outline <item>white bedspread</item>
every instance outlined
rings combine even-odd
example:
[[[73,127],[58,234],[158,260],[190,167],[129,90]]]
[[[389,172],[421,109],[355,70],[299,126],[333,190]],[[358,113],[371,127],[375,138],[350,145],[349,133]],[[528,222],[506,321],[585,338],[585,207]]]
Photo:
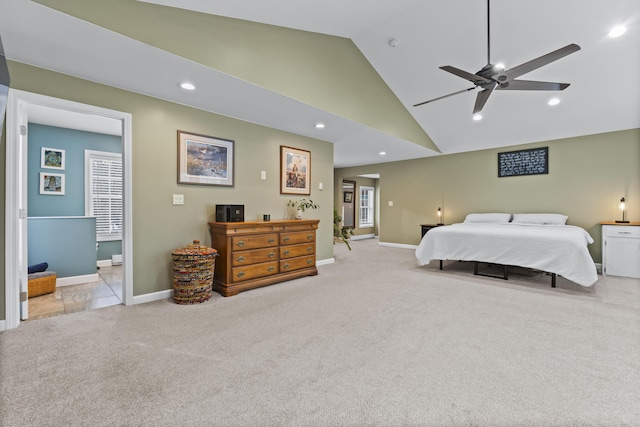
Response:
[[[434,260],[452,260],[477,261],[525,267],[557,274],[582,286],[589,287],[597,281],[597,273],[594,262],[586,246],[594,241],[585,230],[577,226],[561,225],[542,225],[503,223],[460,223],[447,226],[432,228],[423,238],[415,252],[420,265],[425,265]]]

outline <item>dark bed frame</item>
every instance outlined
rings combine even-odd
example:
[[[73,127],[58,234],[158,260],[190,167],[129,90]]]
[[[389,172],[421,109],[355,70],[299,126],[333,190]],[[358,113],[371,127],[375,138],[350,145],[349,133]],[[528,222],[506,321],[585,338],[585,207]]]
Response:
[[[498,278],[505,280],[508,280],[508,270],[510,266],[506,265],[491,263],[483,263],[492,266],[497,266],[502,267],[502,275],[498,275],[486,273],[479,272],[479,263],[481,262],[475,261],[471,261],[474,262],[474,275],[478,275],[487,277]],[[557,273],[552,273],[544,272],[547,274],[551,275],[551,287],[556,289],[556,283]],[[443,271],[443,260],[439,260],[439,269]]]

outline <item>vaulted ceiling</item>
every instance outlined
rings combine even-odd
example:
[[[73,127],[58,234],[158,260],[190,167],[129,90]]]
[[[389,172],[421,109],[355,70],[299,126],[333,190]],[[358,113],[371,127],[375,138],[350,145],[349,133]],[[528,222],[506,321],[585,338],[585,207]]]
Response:
[[[523,79],[571,83],[565,91],[494,91],[483,110],[481,121],[471,119],[477,89],[414,108],[416,103],[473,87],[472,83],[438,68],[447,64],[474,73],[487,64],[487,1],[478,0],[397,0],[393,2],[364,0],[327,0],[306,3],[298,0],[112,0],[107,2],[96,0],[3,0],[0,4],[0,30],[7,58],[136,92],[334,143],[336,167],[376,163],[529,143],[640,127],[640,3],[636,0],[541,0],[527,3],[504,0],[491,0],[490,61],[512,67],[574,42],[581,50],[524,75]],[[626,25],[626,33],[611,39],[607,32],[616,25]],[[196,84],[196,91],[186,92],[176,85],[184,79]],[[561,102],[553,107],[546,103],[554,96]],[[315,129],[314,124],[324,122],[325,129]]]

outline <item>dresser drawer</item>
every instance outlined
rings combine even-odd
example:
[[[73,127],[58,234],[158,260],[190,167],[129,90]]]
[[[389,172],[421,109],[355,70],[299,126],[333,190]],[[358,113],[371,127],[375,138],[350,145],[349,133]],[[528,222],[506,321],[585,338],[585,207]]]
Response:
[[[258,248],[272,247],[278,245],[278,234],[274,233],[272,234],[254,235],[238,236],[232,237],[232,251],[240,250],[244,250]]]
[[[315,242],[315,230],[309,230],[311,231],[280,233],[280,245],[289,245],[305,243],[310,243]]]
[[[256,278],[268,276],[273,275],[278,273],[278,261],[274,261],[270,262],[232,268],[232,281],[235,283]]]
[[[291,245],[280,247],[280,259],[290,258],[302,256],[306,256],[311,255],[315,253],[315,243],[308,243],[310,244],[295,245]]]
[[[301,257],[283,260],[280,261],[280,271],[283,272],[291,271],[309,267],[313,267],[315,264],[315,256],[304,256],[306,257]]]
[[[277,248],[273,247],[274,248],[258,249],[251,250],[245,251],[234,251],[232,254],[232,265],[234,266],[247,265],[278,260],[278,252]]]

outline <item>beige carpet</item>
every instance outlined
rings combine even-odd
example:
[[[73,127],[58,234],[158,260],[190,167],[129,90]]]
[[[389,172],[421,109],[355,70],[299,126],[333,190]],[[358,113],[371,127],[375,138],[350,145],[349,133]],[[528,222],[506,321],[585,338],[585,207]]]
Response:
[[[228,298],[219,297],[198,306],[178,306],[166,300],[132,307],[118,306],[22,323],[18,329],[0,333],[0,423],[4,426],[206,426],[607,426],[640,425],[640,280],[606,277],[588,290],[558,278],[558,289],[549,288],[550,278],[526,270],[506,281],[472,275],[470,264],[452,263],[441,273],[436,266],[418,267],[412,250],[379,246],[375,240],[353,242],[353,252],[338,243],[335,247],[336,263],[320,267],[320,275],[258,289]]]

